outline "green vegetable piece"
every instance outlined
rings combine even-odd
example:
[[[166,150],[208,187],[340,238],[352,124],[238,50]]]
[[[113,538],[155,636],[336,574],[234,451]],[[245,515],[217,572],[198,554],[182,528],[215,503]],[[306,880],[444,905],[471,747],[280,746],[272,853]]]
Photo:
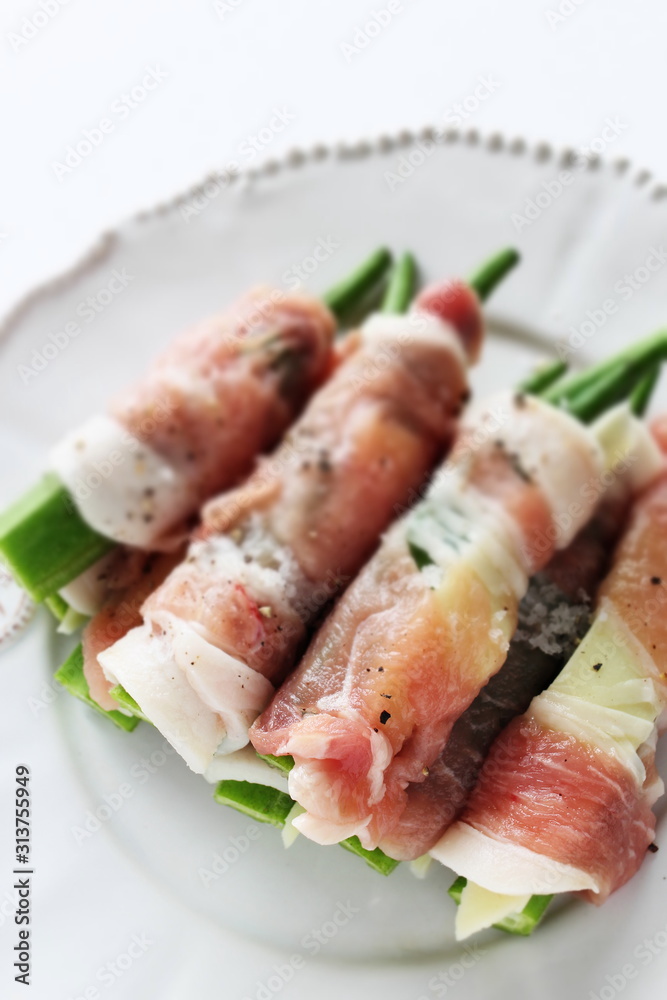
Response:
[[[223,780],[218,784],[214,794],[215,800],[221,804],[230,806],[259,822],[268,823],[281,829],[285,824],[286,819],[294,804],[289,795],[274,788],[245,781],[231,780]]]
[[[47,607],[58,621],[62,622],[65,617],[71,609],[67,603],[58,593],[54,593],[54,594],[46,598],[44,602]]]
[[[643,417],[647,408],[660,374],[660,365],[655,365],[643,376],[636,385],[630,397],[630,406],[633,413],[638,417]]]
[[[117,726],[126,731],[132,731],[139,724],[139,719],[135,717],[129,717],[116,710],[108,711],[104,710],[92,699],[83,670],[83,653],[81,645],[78,645],[65,662],[58,670],[55,675],[56,680],[73,695],[83,701],[102,715],[109,719]]]
[[[596,381],[561,404],[574,416],[585,423],[590,423],[612,406],[631,396],[639,382],[644,381],[648,372],[652,372],[655,366],[654,360],[652,358],[629,364],[619,363],[604,372]]]
[[[630,347],[596,365],[588,368],[582,372],[575,373],[556,383],[545,395],[546,401],[558,405],[575,397],[589,388],[613,369],[627,370],[630,365],[649,366],[667,358],[667,331],[663,330],[637,342]]]
[[[116,685],[109,693],[119,704],[139,720],[150,722],[146,715],[145,715],[136,701],[121,685]]]
[[[0,516],[0,553],[18,582],[37,603],[51,596],[113,547],[114,542],[98,534],[81,519],[67,491],[55,475],[49,473]]]
[[[520,913],[511,914],[498,923],[492,926],[496,929],[516,935],[529,936],[539,923],[553,896],[549,895],[533,895]],[[463,891],[467,883],[467,879],[459,876],[450,887],[448,893],[458,906],[460,904]]]
[[[405,253],[394,267],[386,292],[381,305],[381,312],[388,314],[401,314],[406,312],[415,294],[417,275],[416,263],[414,258],[410,253]]]
[[[528,936],[535,930],[553,897],[552,895],[533,895],[522,911],[517,914],[510,914],[494,926],[498,929],[515,935]]]
[[[469,280],[469,284],[477,294],[480,300],[484,302],[504,278],[520,261],[520,254],[515,248],[506,248],[496,254],[482,265]]]
[[[448,890],[448,894],[455,902],[458,907],[460,903],[463,890],[467,884],[467,878],[461,876],[457,878]]]
[[[371,850],[364,849],[361,845],[358,837],[354,836],[345,840],[341,841],[339,846],[363,859],[371,868],[383,875],[387,876],[392,873],[399,864],[399,862],[389,857],[378,848]]]
[[[561,361],[553,361],[542,366],[517,387],[517,391],[521,393],[539,396],[558,381],[564,374],[567,370],[567,366],[565,362]]]
[[[428,553],[420,546],[408,540],[408,547],[411,555],[418,569],[420,570],[429,565],[433,565],[434,561]]]
[[[289,755],[279,756],[269,755],[271,754],[265,755],[257,753],[258,757],[263,760],[271,766],[276,768],[281,771],[287,773],[294,767],[294,759]]]
[[[339,321],[344,320],[352,311],[356,310],[363,299],[371,293],[385,275],[391,265],[392,259],[390,251],[386,248],[380,248],[370,255],[361,266],[326,293],[323,297],[324,302]]]

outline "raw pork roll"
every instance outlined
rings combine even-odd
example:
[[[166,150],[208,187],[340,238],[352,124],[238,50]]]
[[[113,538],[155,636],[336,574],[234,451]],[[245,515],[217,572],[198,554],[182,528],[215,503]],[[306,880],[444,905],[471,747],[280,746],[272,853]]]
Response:
[[[407,316],[376,315],[366,322],[348,358],[315,397],[277,451],[261,464],[245,485],[210,502],[204,509],[202,528],[187,557],[142,607],[144,623],[98,656],[109,684],[121,683],[192,768],[215,779],[214,759],[248,744],[248,728],[300,655],[315,622],[334,597],[367,560],[398,507],[419,489],[452,437],[459,413],[468,396],[467,363],[478,352],[481,321],[478,299],[463,290],[438,297],[431,289]]]
[[[250,471],[257,454],[272,447],[331,369],[335,321],[329,310],[317,299],[260,288],[246,296],[226,313],[194,326],[177,338],[134,387],[120,394],[111,404],[108,414],[95,416],[53,447],[50,465],[68,489],[82,518],[96,531],[114,541],[146,549],[158,548],[167,534],[197,512],[202,502],[222,489],[230,487]]]
[[[435,857],[468,879],[457,916],[457,935],[463,937],[523,908],[532,895],[579,891],[598,904],[636,873],[654,836],[655,818],[651,808],[664,788],[655,770],[655,746],[667,699],[667,682],[664,669],[667,648],[667,476],[665,471],[637,502],[600,592],[594,622],[569,662],[549,688],[533,700],[525,714],[512,722],[495,742],[462,816],[431,851]]]
[[[558,552],[543,572],[532,578],[528,590],[519,607],[518,626],[510,644],[507,659],[498,673],[493,676],[454,725],[447,743],[422,782],[413,782],[408,786],[406,805],[397,822],[384,836],[380,846],[385,853],[397,860],[414,860],[422,856],[437,842],[461,811],[477,779],[485,758],[494,740],[512,719],[526,710],[532,698],[548,686],[565,664],[588,628],[597,588],[607,569],[611,551],[618,537],[629,502],[629,484],[626,477],[618,480],[612,496],[606,494],[591,522],[579,533],[567,549]]]

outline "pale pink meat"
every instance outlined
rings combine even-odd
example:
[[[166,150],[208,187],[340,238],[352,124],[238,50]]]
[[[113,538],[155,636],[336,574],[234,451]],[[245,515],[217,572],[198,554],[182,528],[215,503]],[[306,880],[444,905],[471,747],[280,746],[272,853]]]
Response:
[[[651,808],[662,789],[655,767],[655,747],[660,719],[656,719],[652,736],[637,749],[645,770],[643,785],[615,753],[540,722],[530,708],[523,716],[514,720],[495,741],[481,771],[480,778],[459,820],[496,840],[521,846],[555,861],[565,863],[593,876],[601,891],[585,893],[590,901],[599,904],[637,872],[653,839],[656,820]],[[613,564],[598,593],[606,614],[615,613],[643,649],[638,661],[667,703],[667,596],[667,472],[663,474],[635,503],[613,559]],[[663,451],[667,451],[664,417],[654,425],[654,433]],[[594,671],[605,671],[605,653],[602,649]]]
[[[297,823],[310,837],[324,843],[356,833],[366,848],[373,849],[394,826],[405,807],[409,784],[422,782],[445,745],[454,724],[505,660],[507,648],[494,638],[496,615],[501,612],[510,635],[516,625],[519,597],[508,589],[500,612],[481,577],[466,564],[457,568],[457,586],[448,588],[446,600],[428,583],[409,550],[403,526],[399,523],[388,535],[324,624],[301,663],[251,729],[251,742],[260,753],[293,756],[296,764],[290,775],[290,793],[309,813]],[[470,491],[484,498],[490,517],[501,511],[508,527],[505,537],[530,573],[536,573],[553,557],[557,538],[550,503],[531,473],[505,444],[502,431],[478,439],[476,426],[468,426],[458,438],[443,477],[457,467]],[[560,445],[555,437],[553,463],[567,462],[572,442],[564,437]],[[518,422],[526,427],[523,398],[513,400]]]
[[[463,822],[492,837],[518,845],[591,874],[600,886],[600,892],[588,894],[591,901],[602,903],[612,891],[625,883],[639,868],[655,831],[655,817],[632,777],[615,758],[575,738],[540,725],[532,718],[513,720],[496,742],[461,818]]]
[[[316,299],[258,287],[225,312],[183,332],[152,365],[147,373],[136,385],[120,394],[112,403],[111,413],[126,429],[185,474],[190,488],[192,513],[215,492],[229,487],[250,471],[256,456],[274,445],[315,388],[327,378],[333,364],[332,341],[336,323],[330,312]]]
[[[166,577],[183,557],[183,547],[174,552],[149,554],[134,550],[119,549],[115,554],[114,565],[105,569],[109,595],[104,605],[85,627],[82,637],[84,672],[91,697],[105,710],[117,709],[118,705],[109,693],[111,686],[105,677],[97,658],[99,654],[110,646],[142,621],[140,609],[146,598]]]
[[[382,531],[421,485],[453,436],[457,418],[468,395],[466,370],[444,334],[442,340],[409,336],[404,344],[360,341],[318,393],[275,452],[263,460],[244,485],[209,502],[204,509],[202,528],[198,534],[201,544],[227,533],[241,544],[258,524],[264,535],[289,552],[303,580],[300,595],[285,600],[268,615],[261,612],[269,599],[241,582],[216,559],[190,558],[177,568],[145,605],[146,618],[166,610],[185,620],[197,622],[210,640],[277,684],[291,668],[316,620],[372,553]]]

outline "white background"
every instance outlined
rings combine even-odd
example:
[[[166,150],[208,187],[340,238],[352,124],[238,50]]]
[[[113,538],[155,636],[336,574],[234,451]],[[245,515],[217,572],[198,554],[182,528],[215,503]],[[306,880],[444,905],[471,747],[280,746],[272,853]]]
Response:
[[[624,125],[607,156],[625,156],[664,179],[664,43],[667,13],[660,0],[466,0],[392,0],[395,13],[374,39],[357,33],[375,12],[386,9],[388,0],[218,0],[70,0],[37,31],[26,22],[40,12],[40,0],[4,0],[0,9],[0,120],[2,187],[0,202],[0,314],[33,284],[75,260],[101,232],[135,211],[172,196],[233,159],[250,166],[252,156],[242,142],[269,124],[274,108],[286,109],[293,119],[262,151],[276,157],[292,148],[364,137],[441,122],[485,78],[494,81],[494,93],[473,110],[463,126],[570,146],[589,146],[612,116]],[[72,172],[58,180],[53,164],[106,116],[115,128]],[[158,67],[167,78],[123,120],[109,109],[138,83],[149,67]],[[42,0],[52,11],[60,0]]]

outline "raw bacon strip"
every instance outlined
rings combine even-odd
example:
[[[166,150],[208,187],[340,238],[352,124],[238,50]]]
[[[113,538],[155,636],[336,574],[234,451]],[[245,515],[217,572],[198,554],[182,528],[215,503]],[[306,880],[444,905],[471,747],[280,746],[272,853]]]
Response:
[[[334,610],[296,672],[288,679],[251,731],[252,743],[260,753],[291,754],[296,763],[289,777],[290,795],[307,810],[294,821],[299,831],[325,845],[356,834],[366,849],[375,848],[395,825],[406,805],[408,786],[423,781],[446,744],[455,722],[504,662],[528,578],[547,563],[556,549],[567,546],[594,511],[601,491],[593,489],[602,471],[603,456],[595,434],[537,399],[507,395],[467,418],[451,459],[439,473],[425,500],[389,531],[382,546]],[[593,498],[584,499],[587,486]]]
[[[197,325],[177,338],[136,386],[121,394],[112,404],[108,415],[98,416],[70,434],[52,450],[51,465],[74,498],[82,516],[92,528],[115,541],[147,549],[158,548],[161,538],[198,510],[202,502],[221,489],[230,487],[249,472],[258,453],[272,447],[331,368],[335,320],[327,308],[315,299],[262,288],[252,292],[224,314]]]
[[[663,788],[655,772],[654,754],[659,723],[667,702],[667,679],[663,667],[667,653],[667,599],[663,580],[667,580],[667,473],[637,502],[614,558],[614,565],[601,588],[595,621],[586,637],[556,680],[497,739],[482,769],[480,779],[462,815],[430,853],[484,890],[516,897],[531,893],[585,890],[588,899],[599,904],[636,873],[653,838],[655,819],[651,807]],[[467,919],[466,933],[478,928]]]
[[[418,490],[453,435],[455,422],[467,397],[467,358],[457,330],[445,321],[444,302],[459,303],[457,294],[439,301],[439,316],[418,307],[406,317],[376,316],[365,324],[355,350],[320,391],[276,452],[262,463],[244,486],[215,500],[204,509],[202,529],[184,561],[149,598],[142,609],[144,624],[99,656],[108,680],[122,684],[195,770],[212,775],[211,765],[216,755],[227,754],[248,743],[247,727],[270,699],[276,686],[292,667],[319,615],[369,556],[398,505],[407,502],[412,491]],[[169,677],[173,680],[175,700],[187,683],[199,707],[219,720],[204,748],[194,712],[169,724]],[[246,684],[248,669],[264,683],[252,685],[253,696],[237,706],[228,671],[218,666],[221,650],[238,669],[238,687]],[[141,658],[154,665],[158,657],[164,665],[159,693],[155,684],[155,670],[141,670]],[[475,325],[465,311],[467,334]],[[207,658],[200,643],[204,639],[212,653]]]

